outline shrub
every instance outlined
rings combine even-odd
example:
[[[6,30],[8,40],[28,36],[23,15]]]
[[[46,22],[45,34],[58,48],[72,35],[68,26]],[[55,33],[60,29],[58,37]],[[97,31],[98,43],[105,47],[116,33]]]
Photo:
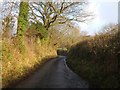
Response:
[[[27,32],[27,36],[28,36],[32,37],[30,36],[39,37],[41,39],[49,37],[48,36],[48,32],[42,24],[43,23],[32,23],[29,28]]]
[[[23,45],[25,46],[25,50],[24,54],[19,50],[17,42],[18,42],[16,37],[16,40],[15,37],[11,39],[9,38],[4,38],[2,41],[2,86],[5,87],[12,83],[16,82],[18,80],[36,68],[36,66],[41,64],[43,59],[43,58],[56,56],[56,52],[54,48],[51,46],[49,44],[47,40],[43,41],[45,43],[41,44],[36,43],[33,39],[28,43],[24,38],[24,43]],[[21,47],[23,51],[24,51],[24,47]]]
[[[111,29],[112,30],[106,33],[100,34],[83,41],[77,44],[71,48],[68,54],[68,58],[67,60],[68,66],[72,69],[77,73],[88,79],[91,83],[98,87],[106,88],[115,88],[119,87],[118,82],[119,81],[118,76],[118,68],[119,62],[118,64],[119,57],[118,53],[120,50],[120,37],[118,35],[118,30],[115,26],[115,28]],[[110,33],[114,31],[116,33]]]

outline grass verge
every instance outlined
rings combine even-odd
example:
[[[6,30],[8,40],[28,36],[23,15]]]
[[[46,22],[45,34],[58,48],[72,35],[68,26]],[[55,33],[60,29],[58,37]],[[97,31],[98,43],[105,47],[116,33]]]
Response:
[[[24,40],[24,44],[22,44],[21,49],[22,47],[24,48],[20,50],[24,50],[24,53],[21,53],[21,52],[18,48],[19,45],[17,45],[17,40],[14,36],[14,38],[10,39],[12,38],[3,38],[2,43],[2,86],[3,88],[11,85],[22,78],[23,77],[27,75],[32,71],[34,71],[36,67],[37,67],[42,63],[48,59],[49,57],[53,57],[54,55],[54,58],[57,54],[56,55],[56,50],[50,45],[48,39],[39,41],[39,43],[37,42],[33,39],[28,39]],[[45,58],[47,59],[42,59]]]

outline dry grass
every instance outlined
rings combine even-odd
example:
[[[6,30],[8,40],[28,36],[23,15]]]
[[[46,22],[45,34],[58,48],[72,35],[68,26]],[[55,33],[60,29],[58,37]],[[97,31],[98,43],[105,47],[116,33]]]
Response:
[[[16,38],[7,38],[3,37],[2,44],[2,83],[3,87],[5,87],[11,83],[25,75],[30,71],[33,70],[36,66],[36,65],[40,64],[42,59],[48,56],[56,56],[56,52],[54,48],[53,47],[49,45],[49,43],[47,39],[45,40],[41,40],[41,43],[39,40],[39,43],[35,42],[35,40],[33,38],[29,39],[26,38],[24,41],[24,47],[25,51],[24,54],[21,54],[18,48],[17,42]]]
[[[71,50],[69,51],[67,63],[68,63],[69,67],[73,69],[73,71],[74,71],[80,75],[81,75],[87,79],[94,85],[98,87],[106,88],[114,88],[119,87],[118,82],[119,78],[118,80],[119,73],[118,75],[118,65],[119,65],[118,61],[120,58],[120,36],[117,28],[113,28],[111,31],[97,35],[81,42],[71,48]]]

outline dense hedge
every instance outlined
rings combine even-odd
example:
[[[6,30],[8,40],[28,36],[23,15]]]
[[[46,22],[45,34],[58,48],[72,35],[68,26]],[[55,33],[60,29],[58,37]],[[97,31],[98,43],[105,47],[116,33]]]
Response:
[[[117,33],[107,33],[100,35],[98,35],[94,37],[87,40],[81,42],[71,48],[68,54],[68,56],[67,63],[70,68],[74,71],[88,80],[92,84],[97,87],[108,88],[115,88],[119,87],[118,81],[119,83],[120,79],[118,78],[120,74],[118,66],[120,66],[120,63],[117,61],[120,60],[120,39],[118,29],[114,28],[112,31]]]

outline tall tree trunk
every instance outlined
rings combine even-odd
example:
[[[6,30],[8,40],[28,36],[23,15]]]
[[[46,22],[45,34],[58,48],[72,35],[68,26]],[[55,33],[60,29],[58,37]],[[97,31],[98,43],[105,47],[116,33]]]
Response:
[[[18,20],[17,34],[17,35],[21,37],[23,37],[24,36],[26,31],[28,27],[28,19],[27,21],[29,8],[28,6],[28,2],[23,2],[23,0],[20,4],[20,10]]]
[[[18,42],[17,42],[19,49],[22,54],[24,54],[26,50],[24,41],[24,37],[27,29],[28,29],[28,19],[27,21],[29,9],[28,4],[28,2],[23,2],[23,0],[22,0],[20,4],[20,8],[18,20],[17,34],[17,36]]]

